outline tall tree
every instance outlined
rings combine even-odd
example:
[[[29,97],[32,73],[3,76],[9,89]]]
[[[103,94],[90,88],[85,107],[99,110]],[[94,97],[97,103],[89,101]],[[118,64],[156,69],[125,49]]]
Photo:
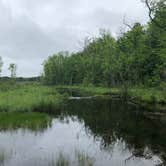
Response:
[[[149,57],[147,60],[149,67],[149,76],[151,77],[153,82],[159,83],[163,78],[164,73],[166,73],[166,1],[160,0],[156,1],[151,1],[153,2],[149,10],[152,10],[153,17],[151,18],[151,22],[149,23],[148,34],[148,52]],[[151,61],[148,60],[151,59]]]

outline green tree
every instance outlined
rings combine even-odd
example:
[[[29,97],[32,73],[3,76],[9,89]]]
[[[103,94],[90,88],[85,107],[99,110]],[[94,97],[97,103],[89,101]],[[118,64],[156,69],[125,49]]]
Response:
[[[147,71],[148,71],[146,74],[150,83],[153,85],[157,85],[160,84],[163,79],[163,76],[166,70],[166,18],[165,20],[166,12],[166,5],[163,0],[159,0],[161,1],[152,1],[155,2],[155,7],[152,7],[148,10],[152,10],[153,16],[151,19],[151,22],[149,22],[149,26],[147,32],[148,36],[147,37],[147,57],[145,65],[149,66],[147,67]]]
[[[65,84],[69,85],[78,84],[110,86],[122,86],[126,90],[129,85],[133,86],[141,84],[151,86],[157,86],[161,83],[166,79],[166,18],[165,20],[166,12],[166,6],[165,1],[160,0],[160,1],[147,0],[145,2],[149,9],[149,15],[151,19],[147,25],[143,27],[140,23],[136,23],[132,26],[129,26],[129,30],[123,33],[117,39],[111,36],[110,32],[103,30],[100,31],[100,36],[86,40],[84,48],[80,51],[72,54],[62,52],[49,57],[44,63],[44,77],[45,83],[50,84]]]
[[[145,56],[145,35],[146,33],[143,27],[140,23],[135,23],[133,27],[127,32],[125,33],[118,39],[117,44],[118,50],[117,48],[117,53],[119,56],[119,65],[120,79],[123,83],[125,81],[129,81],[133,84],[139,84],[143,79],[143,75],[142,71],[145,66],[142,65]]]

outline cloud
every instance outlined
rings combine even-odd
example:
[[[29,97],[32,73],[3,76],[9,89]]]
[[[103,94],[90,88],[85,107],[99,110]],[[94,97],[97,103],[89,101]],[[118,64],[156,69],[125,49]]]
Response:
[[[95,0],[72,0],[68,1],[64,0],[48,0],[50,1],[42,0],[0,0],[0,56],[2,56],[4,63],[3,71],[2,75],[9,75],[8,69],[8,64],[13,62],[17,64],[18,68],[18,76],[32,76],[39,75],[42,70],[42,63],[48,56],[60,51],[76,51],[80,48],[79,41],[84,39],[86,36],[97,35],[99,28],[109,29],[115,37],[119,28],[122,24],[123,16],[126,15],[127,20],[132,23],[132,22],[139,21],[145,23],[148,19],[145,8],[140,2],[139,0],[126,0],[125,3],[120,0],[101,0],[103,1]]]

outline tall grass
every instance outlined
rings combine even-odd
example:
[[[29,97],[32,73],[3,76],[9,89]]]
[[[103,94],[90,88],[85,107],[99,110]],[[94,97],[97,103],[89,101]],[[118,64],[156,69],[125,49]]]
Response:
[[[122,96],[124,92],[119,88],[96,87],[90,86],[86,87],[82,86],[61,86],[57,87],[51,86],[45,86],[38,84],[15,84],[14,82],[12,86],[11,82],[9,83],[0,83],[0,111],[20,111],[25,112],[29,111],[44,112],[55,112],[60,109],[62,104],[63,104],[65,98],[67,97],[66,94],[60,94],[59,92],[59,88],[72,89],[76,91],[82,96],[92,96],[97,95],[101,96],[102,95],[109,94],[113,96],[115,95]],[[166,104],[166,99],[165,84],[164,84],[162,89],[160,88],[150,88],[140,87],[128,88],[127,92],[127,96],[125,92],[125,96],[130,99],[141,102],[153,104],[155,103],[160,104]]]
[[[54,87],[50,87],[39,85],[23,85],[19,86],[15,86],[14,88],[9,88],[9,90],[6,90],[4,91],[3,87],[0,87],[0,111],[21,111],[25,112],[30,111],[37,111],[44,112],[50,110],[48,111],[53,111],[60,108],[61,103],[62,104],[64,97],[58,93]]]
[[[166,84],[163,84],[162,87],[149,88],[145,87],[115,87],[117,88],[111,87],[98,87],[90,86],[86,87],[82,86],[59,86],[59,88],[64,88],[76,90],[80,92],[80,94],[83,94],[83,96],[87,94],[92,95],[106,95],[104,94],[113,95],[118,95],[123,98],[126,97],[127,99],[132,98],[133,98],[136,100],[138,100],[150,103],[154,103],[154,101],[158,103],[166,103]]]
[[[32,131],[42,131],[47,128],[47,127],[51,125],[52,119],[49,115],[43,113],[29,112],[25,113],[19,112],[1,112],[0,115],[0,131],[13,130],[17,130],[15,129],[21,128],[28,129]]]
[[[129,96],[137,98],[138,100],[143,101],[145,102],[154,104],[155,103],[166,104],[166,97],[165,95],[166,91],[161,90],[156,88],[133,88],[129,90]]]

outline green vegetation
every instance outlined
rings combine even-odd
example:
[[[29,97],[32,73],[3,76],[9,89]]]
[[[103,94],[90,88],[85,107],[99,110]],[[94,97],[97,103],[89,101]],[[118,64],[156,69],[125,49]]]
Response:
[[[166,101],[165,92],[163,90],[154,88],[148,88],[150,89],[145,88],[135,87],[136,88],[132,88],[128,89],[128,93],[129,97],[136,98],[143,101],[148,102],[150,103],[152,100],[152,98],[155,98],[156,102],[159,103],[165,103]],[[122,91],[120,88],[114,88],[100,87],[88,86],[90,87],[78,86],[60,86],[56,88],[59,89],[68,89],[75,90],[79,92],[81,96],[84,96],[84,94],[95,95],[99,96],[102,95],[119,95],[119,97],[121,96],[123,92]]]
[[[49,57],[44,63],[44,71],[41,77],[23,78],[16,78],[17,65],[12,63],[8,66],[11,73],[11,78],[5,77],[0,79],[0,132],[9,134],[2,139],[6,139],[14,131],[21,131],[42,132],[50,126],[58,125],[58,130],[50,130],[42,134],[42,142],[32,147],[36,141],[32,144],[31,148],[38,151],[43,150],[42,154],[47,157],[47,151],[54,150],[49,142],[48,147],[45,141],[52,141],[47,138],[55,136],[51,132],[61,134],[60,130],[64,131],[59,122],[65,122],[70,125],[70,117],[73,122],[79,122],[81,128],[74,123],[70,128],[77,126],[78,130],[73,138],[80,142],[83,140],[78,137],[86,136],[99,147],[102,153],[114,151],[113,147],[121,142],[123,152],[132,153],[131,157],[125,160],[129,160],[135,157],[150,159],[154,156],[159,156],[165,166],[166,160],[166,146],[165,142],[166,138],[166,113],[165,115],[166,107],[166,5],[165,0],[154,1],[152,0],[144,0],[145,3],[149,10],[150,22],[146,25],[141,25],[139,22],[132,25],[127,24],[128,30],[122,33],[116,38],[111,35],[108,31],[102,30],[99,36],[85,41],[85,46],[81,51],[73,53],[61,52]],[[75,157],[71,158],[61,153],[47,161],[44,161],[50,166],[68,166],[72,165],[85,166],[91,166],[95,165],[95,158],[90,157],[89,154],[75,151]],[[69,96],[93,96],[92,100],[67,100]],[[0,154],[0,165],[4,165],[10,156],[5,151]],[[20,154],[17,151],[17,145],[12,150],[14,162]],[[63,147],[62,144],[65,139],[58,143],[57,149]],[[26,163],[28,159],[36,160],[37,155],[26,158]],[[3,63],[0,56],[0,74]],[[122,100],[109,100],[112,98],[124,99]],[[149,112],[146,110],[154,110],[159,112]],[[54,122],[51,120],[57,116],[57,117]],[[143,106],[139,108],[136,104]],[[50,117],[49,113],[55,115]],[[132,102],[132,105],[125,102]],[[81,130],[85,131],[85,135]],[[10,145],[6,144],[4,147]],[[72,148],[66,147],[70,150]],[[48,156],[50,158],[50,152]]]
[[[38,84],[28,85],[19,85],[15,84],[17,85],[6,86],[8,87],[7,89],[2,86],[1,85],[0,92],[0,111],[20,111],[24,112],[31,111],[48,112],[52,112],[56,110],[56,111],[60,109],[61,104],[63,101],[64,97],[58,93],[54,87],[43,86]],[[11,90],[6,90],[9,88]]]
[[[123,32],[116,40],[109,32],[102,30],[99,37],[95,38],[92,38],[85,42],[86,43],[82,51],[75,53],[70,54],[66,52],[61,52],[50,57],[46,60],[44,64],[44,68],[43,79],[46,84],[55,85],[76,85],[80,84],[89,85],[114,87],[119,86],[124,86],[125,89],[129,87],[136,86],[156,87],[165,82],[166,78],[166,21],[165,17],[166,13],[166,4],[161,0],[156,4],[156,8],[153,12],[154,17],[145,27],[139,23],[135,23],[132,27],[128,25],[129,28],[127,32]],[[159,25],[158,24],[162,25],[162,29]]]
[[[0,84],[0,111],[3,112],[33,112],[31,111],[39,112],[56,113],[61,110],[61,106],[63,105],[66,100],[68,96],[102,96],[109,95],[114,98],[115,97],[124,99],[124,96],[127,95],[129,101],[145,106],[156,105],[159,110],[165,110],[166,98],[165,92],[164,90],[165,86],[158,88],[148,88],[140,87],[129,88],[126,95],[122,88],[98,87],[92,86],[46,86],[39,84],[16,84],[10,85],[10,81],[8,84]],[[156,107],[152,108],[156,109]]]
[[[64,91],[64,93],[68,91],[70,95],[70,91],[75,92],[79,93],[78,94],[78,96],[93,96],[98,95],[98,96],[100,95],[111,94],[111,91],[115,91],[117,90],[118,92],[118,89],[114,89],[116,88],[112,89],[107,87],[102,87],[88,86],[84,86],[80,85],[82,86],[56,86],[56,89],[61,93],[63,93]],[[75,97],[77,95],[76,93]]]
[[[55,110],[59,110],[65,95],[60,95],[54,85],[59,86],[67,86],[72,89],[79,90],[80,94],[84,95],[88,94],[93,95],[100,95],[105,94],[118,95],[124,99],[129,99],[134,100],[137,102],[149,103],[165,105],[166,101],[166,18],[165,20],[166,12],[166,4],[164,0],[155,1],[151,0],[145,0],[144,2],[149,10],[150,21],[145,25],[141,25],[139,22],[132,25],[127,24],[128,30],[122,33],[115,39],[108,31],[102,30],[101,31],[99,36],[86,40],[84,48],[80,51],[75,53],[61,52],[49,57],[44,63],[44,71],[41,79],[46,86],[38,84],[26,85],[16,82],[20,80],[29,81],[39,81],[40,77],[28,79],[16,78],[16,72],[17,66],[13,63],[9,64],[9,69],[11,72],[11,79],[5,78],[1,79],[3,83],[0,83],[0,111],[30,111],[51,112]],[[3,63],[0,57],[0,73]],[[47,85],[53,85],[52,87]]]
[[[122,33],[115,39],[108,31],[102,30],[101,29],[100,36],[86,40],[85,45],[82,51],[70,54],[67,52],[61,52],[49,57],[44,63],[43,82],[48,85],[56,85],[73,86],[81,92],[88,92],[96,94],[110,93],[119,95],[125,99],[131,98],[130,99],[145,103],[162,104],[166,104],[166,30],[166,6],[165,1],[161,0],[160,1],[146,0],[145,3],[149,10],[150,21],[144,26],[139,23],[137,23],[130,25],[126,23],[128,30]],[[93,86],[105,87],[107,88],[93,88]],[[77,88],[78,84],[82,87]]]
[[[120,98],[124,99],[124,96],[125,98],[127,94],[127,100],[132,102],[146,107],[152,110],[156,110],[161,111],[166,110],[166,96],[164,88],[165,88],[165,84],[162,88],[162,85],[160,88],[156,88],[150,87],[152,88],[137,87],[129,88],[127,92],[128,93],[124,95],[124,89],[120,88],[99,87],[91,86],[57,86],[56,89],[64,90],[64,92],[71,91],[75,92],[76,91],[79,95],[80,96],[103,96],[108,95],[114,98]]]
[[[5,113],[7,112],[1,112],[0,115],[0,131],[11,130],[15,130],[19,128],[29,129],[33,131],[41,131],[51,124],[51,117],[46,114],[40,113],[34,113],[30,112],[26,113],[18,112],[11,112]]]

